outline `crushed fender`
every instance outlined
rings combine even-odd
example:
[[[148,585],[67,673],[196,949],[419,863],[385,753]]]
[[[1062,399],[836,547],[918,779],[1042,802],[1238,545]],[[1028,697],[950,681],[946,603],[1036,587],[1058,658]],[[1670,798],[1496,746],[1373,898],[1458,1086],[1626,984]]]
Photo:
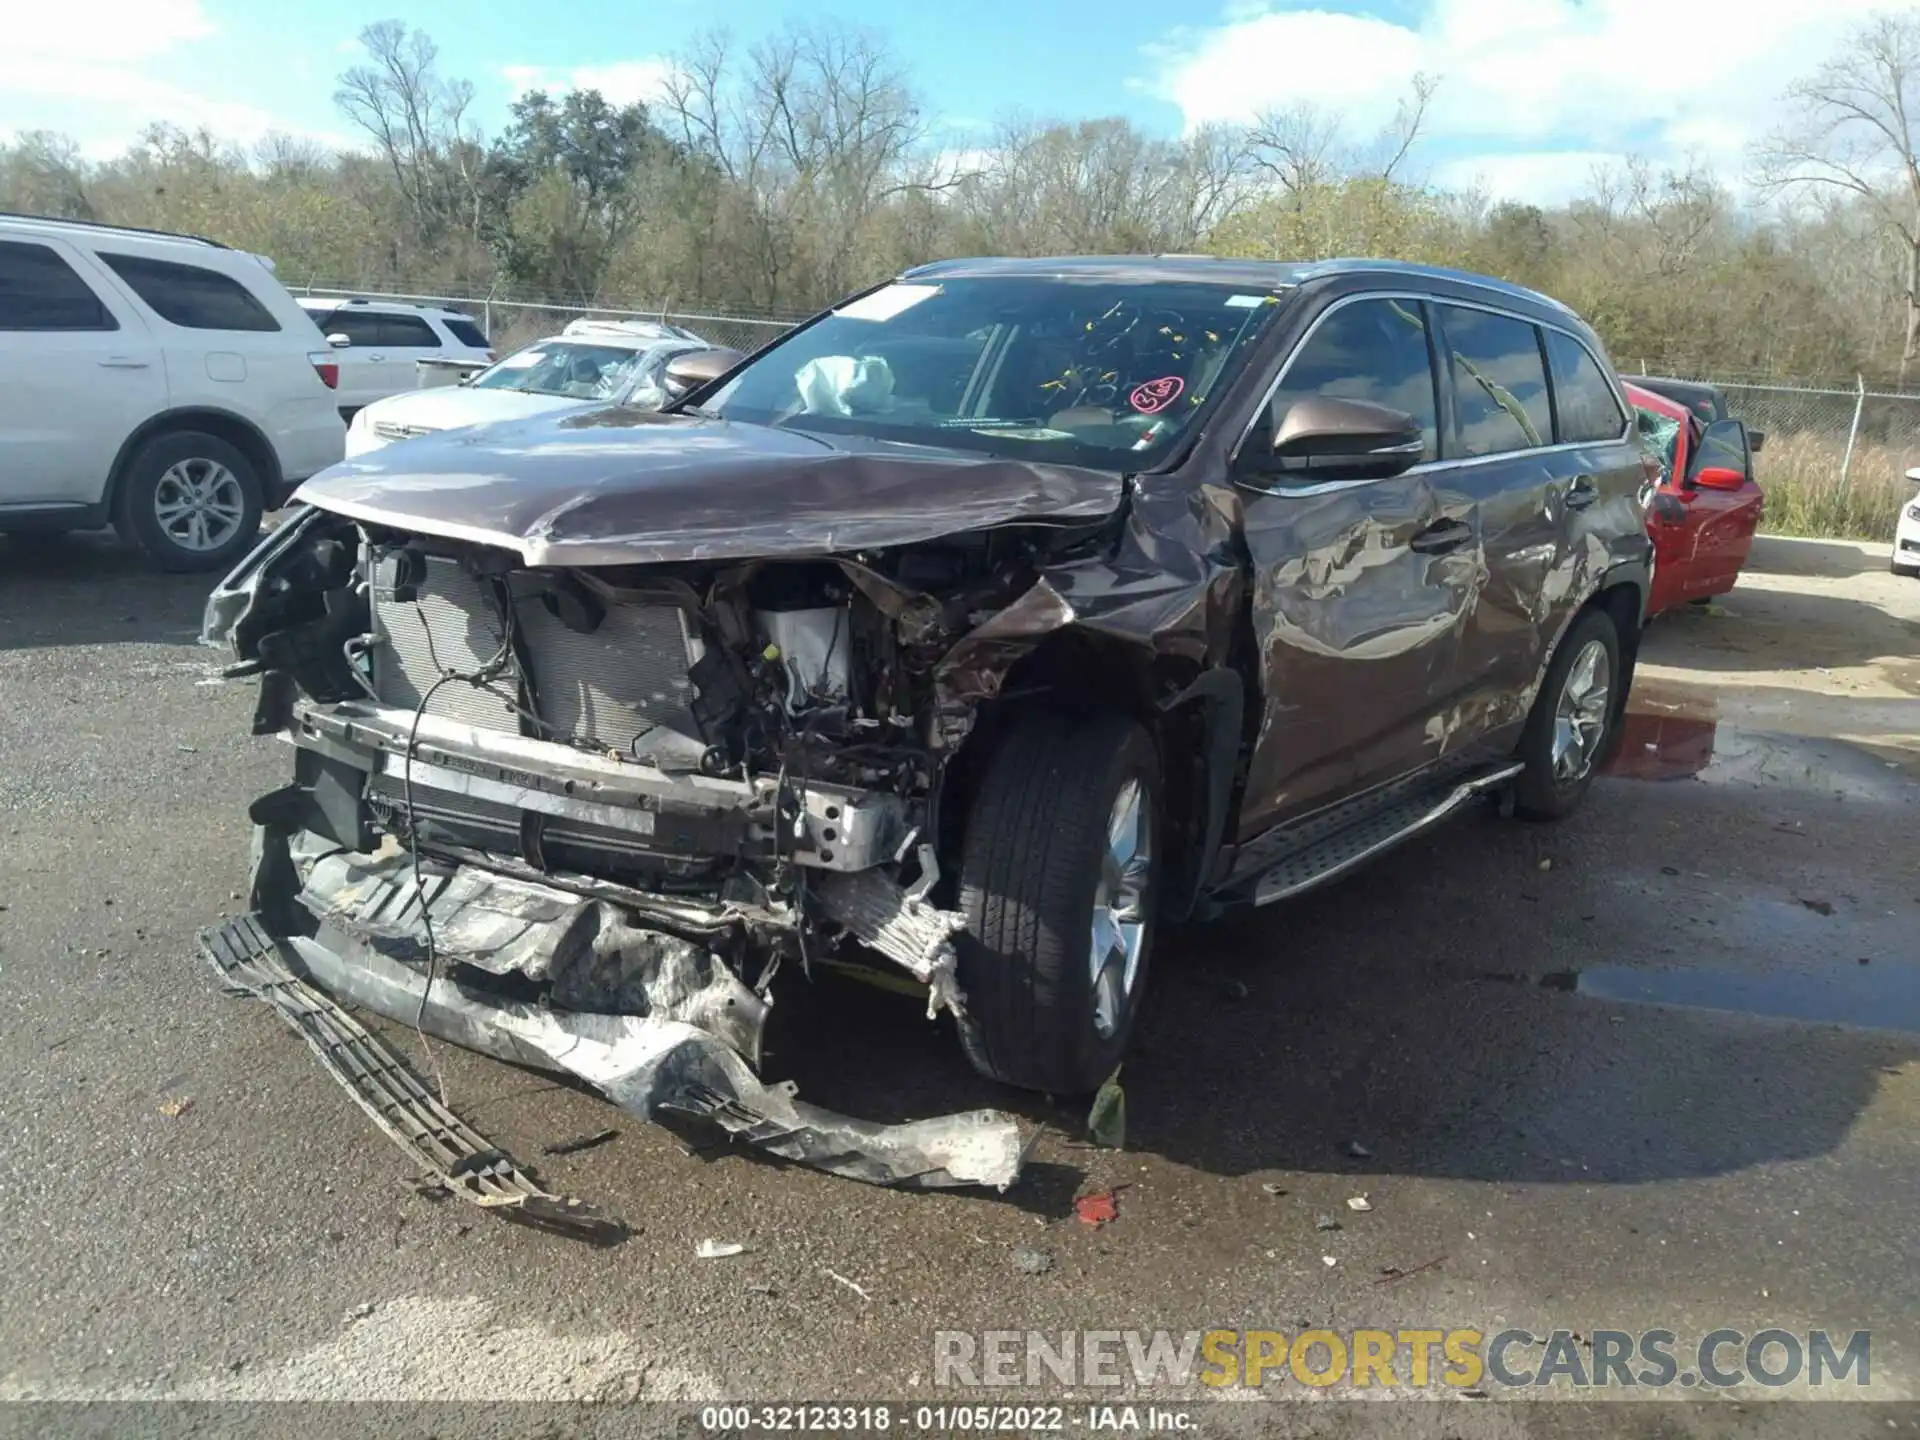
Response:
[[[628,1228],[576,1199],[552,1194],[537,1184],[507,1154],[481,1137],[435,1098],[399,1056],[339,1006],[295,974],[282,947],[252,915],[200,933],[201,949],[230,988],[263,1001],[305,1040],[325,1068],[395,1143],[448,1193],[498,1215],[603,1247],[625,1241]]]

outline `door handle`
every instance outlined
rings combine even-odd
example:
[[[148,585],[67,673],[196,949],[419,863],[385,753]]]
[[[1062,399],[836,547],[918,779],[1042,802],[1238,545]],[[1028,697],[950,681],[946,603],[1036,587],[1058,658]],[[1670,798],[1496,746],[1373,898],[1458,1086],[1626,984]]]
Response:
[[[1444,519],[1435,522],[1417,534],[1410,543],[1410,550],[1423,554],[1438,554],[1447,553],[1462,547],[1472,539],[1473,528],[1460,520]]]
[[[103,368],[143,369],[150,368],[150,361],[141,358],[129,356],[108,356],[99,360],[98,364]]]
[[[367,360],[378,362],[383,361],[387,358],[384,354],[378,353],[371,353],[366,356]]]
[[[1579,476],[1570,484],[1565,496],[1565,503],[1569,509],[1583,509],[1593,504],[1599,497],[1599,491],[1589,476]]]

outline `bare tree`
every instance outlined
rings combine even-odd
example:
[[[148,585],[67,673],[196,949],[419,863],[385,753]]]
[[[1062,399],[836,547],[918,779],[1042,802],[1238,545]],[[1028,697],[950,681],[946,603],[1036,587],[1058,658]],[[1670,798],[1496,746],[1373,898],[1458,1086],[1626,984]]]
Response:
[[[409,29],[403,21],[387,20],[366,26],[358,37],[368,56],[368,63],[351,67],[340,76],[334,100],[343,113],[375,142],[424,237],[431,237],[459,215],[464,206],[477,205],[479,146],[466,129],[466,114],[474,94],[469,81],[448,79],[439,72],[437,47],[427,32]]]
[[[1347,172],[1350,162],[1339,116],[1304,101],[1284,108],[1262,111],[1247,130],[1247,143],[1253,167],[1289,195],[1299,197],[1316,187],[1334,181]]]
[[[1920,352],[1920,139],[1914,124],[1920,116],[1920,16],[1910,12],[1881,14],[1860,27],[1846,47],[1787,93],[1797,112],[1792,124],[1766,142],[1758,157],[1762,182],[1780,190],[1821,190],[1849,195],[1874,213],[1887,236],[1897,242],[1903,276],[1904,322],[1899,370],[1903,383]]]
[[[1378,172],[1381,181],[1391,182],[1397,169],[1403,163],[1422,135],[1429,107],[1439,84],[1439,77],[1417,72],[1411,78],[1409,93],[1398,104],[1394,120],[1381,135],[1376,147],[1383,159]]]

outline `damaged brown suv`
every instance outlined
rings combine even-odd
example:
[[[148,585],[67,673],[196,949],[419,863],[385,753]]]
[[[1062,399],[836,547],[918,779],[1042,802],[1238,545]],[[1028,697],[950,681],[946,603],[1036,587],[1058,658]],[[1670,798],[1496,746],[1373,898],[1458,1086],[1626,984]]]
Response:
[[[824,957],[907,973],[985,1075],[1061,1095],[1095,1088],[1123,1053],[1165,924],[1299,895],[1484,796],[1533,819],[1576,806],[1614,734],[1632,672],[1650,565],[1631,412],[1593,331],[1556,301],[1481,277],[1384,262],[1277,263],[1125,257],[941,262],[854,297],[750,357],[707,351],[676,364],[686,397],[658,415],[613,408],[423,437],[334,468],[302,487],[300,508],[210,598],[205,635],[262,680],[256,728],[294,743],[291,782],[257,801],[252,915],[206,937],[228,977],[269,997],[326,992],[492,1054],[580,1076],[634,1112],[697,1115],[774,1152],[864,1179],[900,1184],[1009,1183],[1021,1163],[1019,1131],[996,1111],[884,1126],[822,1111],[756,1074],[767,1005]]]

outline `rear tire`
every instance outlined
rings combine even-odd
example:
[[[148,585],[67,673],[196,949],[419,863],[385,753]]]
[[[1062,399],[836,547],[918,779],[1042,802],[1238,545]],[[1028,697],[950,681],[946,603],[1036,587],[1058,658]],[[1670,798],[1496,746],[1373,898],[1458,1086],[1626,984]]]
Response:
[[[1558,820],[1576,809],[1590,786],[1612,738],[1618,701],[1615,690],[1622,680],[1618,631],[1610,614],[1594,608],[1583,613],[1567,631],[1553,657],[1531,711],[1516,755],[1525,765],[1514,786],[1516,813],[1529,820]]]
[[[257,541],[264,503],[261,481],[251,461],[229,442],[204,432],[178,431],[154,437],[133,455],[117,494],[114,523],[123,540],[142,549],[158,568],[175,573],[226,569]]]
[[[1006,1083],[1063,1096],[1091,1092],[1110,1074],[1126,1048],[1146,981],[1155,925],[1160,791],[1157,753],[1147,733],[1129,718],[1113,714],[1082,718],[1050,713],[1019,724],[1005,734],[983,768],[967,814],[960,866],[960,907],[969,924],[960,944],[959,981],[967,1000],[959,1035],[968,1058],[981,1073]],[[1096,931],[1104,939],[1103,964],[1095,967]]]

